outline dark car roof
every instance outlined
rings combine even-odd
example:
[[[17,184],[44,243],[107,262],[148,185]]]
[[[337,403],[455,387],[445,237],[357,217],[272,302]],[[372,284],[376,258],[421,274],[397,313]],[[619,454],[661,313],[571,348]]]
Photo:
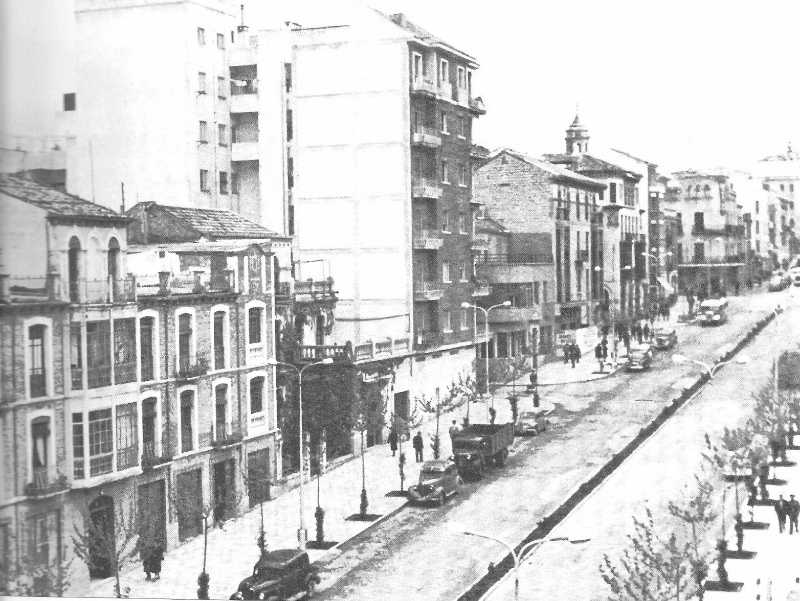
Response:
[[[301,556],[306,554],[305,551],[298,549],[279,549],[268,553],[257,562],[256,567],[265,567],[280,568],[291,562]]]
[[[445,470],[447,466],[451,464],[451,462],[444,460],[432,460],[424,463],[421,469],[423,471],[433,471],[440,472]]]

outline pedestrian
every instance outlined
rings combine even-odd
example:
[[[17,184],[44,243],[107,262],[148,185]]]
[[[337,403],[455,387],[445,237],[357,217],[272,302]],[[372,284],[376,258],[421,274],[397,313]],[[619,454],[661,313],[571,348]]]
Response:
[[[571,354],[571,347],[570,343],[566,343],[563,347],[564,360],[564,364],[567,364],[569,362]]]
[[[636,322],[635,326],[636,330],[636,337],[638,344],[642,345],[643,333],[641,323]]]
[[[456,420],[452,420],[452,424],[449,429],[449,433],[451,438],[460,431]]]
[[[151,575],[154,571],[152,565],[152,560],[154,548],[150,543],[144,543],[139,546],[139,553],[141,561],[142,561],[143,569],[146,575],[146,580],[150,581],[152,579]]]
[[[398,436],[396,431],[393,429],[389,432],[388,441],[392,452],[392,456],[394,457],[398,448]]]
[[[740,292],[740,282],[737,280],[734,284],[735,295],[738,296]]]
[[[790,526],[790,530],[789,535],[798,532],[798,519],[800,516],[800,501],[796,500],[794,494],[790,495],[790,500],[787,505],[787,510]]]
[[[419,430],[413,439],[413,447],[415,451],[415,458],[418,463],[423,461],[423,449],[424,445],[422,436]]]
[[[604,363],[603,348],[602,343],[598,343],[595,348],[595,356],[599,364],[599,372],[604,374]]]
[[[581,350],[577,343],[573,343],[572,348],[573,346],[573,354],[576,362],[580,364],[581,354]]]
[[[496,410],[492,407],[489,408],[490,424],[494,425],[496,417]]]
[[[536,369],[534,369],[531,373],[529,377],[530,383],[530,388],[532,389],[536,389],[538,382],[538,374]]]
[[[575,368],[576,359],[576,355],[573,344],[569,344],[565,349],[566,354],[568,355],[573,369]]]
[[[643,333],[645,340],[650,340],[651,329],[650,328],[646,322],[643,329]]]
[[[774,508],[778,519],[779,529],[779,533],[783,533],[785,526],[787,516],[788,512],[788,503],[784,500],[783,495],[779,495],[779,499],[775,503]]]
[[[154,580],[160,580],[161,565],[164,557],[164,548],[163,544],[159,543],[153,548],[151,559],[151,567],[154,573]]]
[[[687,291],[686,297],[690,316],[693,312],[693,308],[695,301],[694,297],[690,291]]]

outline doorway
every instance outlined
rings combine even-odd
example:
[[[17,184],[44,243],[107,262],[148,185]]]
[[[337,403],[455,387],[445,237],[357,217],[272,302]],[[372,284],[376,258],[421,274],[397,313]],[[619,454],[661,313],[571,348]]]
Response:
[[[165,483],[163,479],[138,486],[139,520],[139,531],[140,541],[162,547],[162,549],[166,549],[166,506]]]
[[[112,498],[105,495],[100,495],[89,506],[89,518],[92,523],[92,535],[93,541],[90,551],[90,564],[89,568],[90,578],[106,578],[112,576],[112,559],[115,554],[116,540],[114,513],[114,502]]]
[[[214,522],[217,523],[228,519],[234,516],[236,511],[236,500],[234,474],[235,464],[234,459],[229,459],[214,464],[213,468],[214,488],[214,510],[213,514]]]

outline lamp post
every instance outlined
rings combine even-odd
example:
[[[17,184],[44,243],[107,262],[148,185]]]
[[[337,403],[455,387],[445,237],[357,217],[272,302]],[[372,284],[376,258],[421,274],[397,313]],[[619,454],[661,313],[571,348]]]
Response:
[[[572,539],[566,536],[558,537],[549,537],[532,541],[523,546],[519,551],[516,551],[513,545],[505,539],[481,532],[471,530],[460,524],[451,523],[446,526],[452,533],[467,536],[473,536],[494,541],[504,546],[510,553],[514,561],[514,599],[519,599],[519,569],[521,564],[525,557],[526,553],[536,547],[549,542],[555,542],[559,541],[568,542],[572,544],[581,544],[589,541],[591,539]]]
[[[672,361],[679,364],[688,363],[693,363],[704,368],[704,369],[711,379],[715,377],[717,370],[723,366],[730,363],[745,364],[751,361],[750,357],[746,356],[738,357],[735,359],[720,362],[712,365],[700,360],[690,358],[680,354],[674,354],[672,357]]]
[[[278,366],[288,367],[294,370],[298,375],[299,423],[299,516],[298,545],[300,549],[306,549],[307,534],[304,518],[304,446],[303,421],[302,396],[302,377],[305,370],[316,365],[329,364],[333,364],[333,359],[327,358],[319,362],[311,363],[299,369],[294,365],[278,361],[273,358],[266,360],[266,364],[275,367],[276,371]]]
[[[484,312],[485,322],[486,345],[485,352],[486,388],[487,395],[490,395],[489,378],[489,359],[488,355],[489,337],[489,330],[488,313],[493,309],[500,307],[511,307],[511,301],[506,301],[502,303],[492,306],[487,309],[476,305],[471,304],[465,301],[461,305],[462,309],[471,308]],[[475,337],[477,340],[477,313],[475,313],[474,328]],[[469,420],[469,402],[468,400],[467,415],[467,420]],[[493,409],[493,396],[492,398],[491,405]]]

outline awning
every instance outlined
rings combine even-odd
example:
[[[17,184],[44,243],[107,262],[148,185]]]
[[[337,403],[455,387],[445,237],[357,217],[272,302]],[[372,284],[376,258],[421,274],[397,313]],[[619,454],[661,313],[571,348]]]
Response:
[[[666,278],[659,276],[656,279],[663,288],[668,295],[675,292],[674,288],[669,282]]]

